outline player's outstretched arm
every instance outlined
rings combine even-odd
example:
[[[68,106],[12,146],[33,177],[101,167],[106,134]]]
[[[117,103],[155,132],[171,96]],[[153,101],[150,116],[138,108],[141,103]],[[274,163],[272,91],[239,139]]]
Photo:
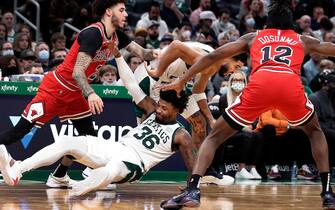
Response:
[[[189,65],[193,65],[197,60],[201,58],[204,54],[199,51],[192,48],[180,41],[176,40],[174,40],[167,48],[163,50],[157,69],[153,69],[148,71],[149,75],[154,78],[158,78],[162,75],[169,65],[177,59],[180,58],[186,63]]]
[[[186,167],[189,173],[189,175],[191,175],[193,168],[195,157],[195,156],[192,151],[192,139],[189,133],[183,128],[181,129],[179,129],[176,134],[174,140],[174,145],[177,145],[184,161]]]
[[[249,42],[254,38],[255,34],[254,33],[250,33],[241,37],[237,40],[233,42],[228,43],[218,48],[212,52],[203,57],[199,60],[193,65],[191,67],[180,79],[168,85],[162,87],[163,90],[168,90],[175,89],[179,93],[182,88],[186,83],[187,81],[191,80],[193,76],[202,71],[207,70],[209,66],[213,65],[217,66],[222,63],[223,63],[225,59],[232,57],[239,54],[247,52],[249,46]]]
[[[155,104],[154,100],[147,96],[139,86],[134,75],[132,71],[118,50],[115,46],[114,53],[115,58],[118,68],[120,77],[126,87],[133,98],[135,102],[140,108],[144,110],[146,115],[147,115],[155,111]]]
[[[305,52],[306,54],[313,53],[318,53],[327,56],[335,56],[335,44],[334,44],[330,42],[322,42],[319,40],[313,37],[309,36],[303,36],[305,35],[301,36],[301,40],[303,41]]]
[[[151,61],[152,60],[156,59],[159,55],[159,50],[150,49],[146,49],[141,46],[135,42],[133,41],[127,45],[125,49],[130,52],[141,58],[143,60]]]
[[[103,110],[103,103],[100,97],[96,94],[95,93],[93,89],[88,82],[87,78],[85,74],[85,70],[87,69],[90,64],[91,60],[92,62],[92,56],[87,53],[83,52],[79,52],[77,56],[77,58],[72,75],[75,80],[82,91],[84,95],[88,97],[88,102],[90,109],[93,114],[100,114]]]

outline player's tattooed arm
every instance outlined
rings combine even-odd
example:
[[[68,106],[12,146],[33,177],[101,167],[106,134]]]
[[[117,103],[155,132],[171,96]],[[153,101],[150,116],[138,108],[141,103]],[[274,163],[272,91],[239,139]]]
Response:
[[[146,49],[141,46],[135,42],[133,41],[127,45],[125,49],[130,52],[141,58],[142,60],[146,60],[149,61],[153,60],[159,56],[159,52],[151,49]]]
[[[85,70],[87,69],[89,65],[92,60],[92,57],[88,54],[84,52],[79,52],[77,58],[74,68],[73,75],[72,74],[73,77],[76,81],[81,90],[82,90],[84,95],[87,96],[95,92],[89,84],[87,78],[85,74]]]
[[[192,139],[190,135],[184,128],[178,130],[175,136],[173,143],[178,147],[184,161],[186,167],[190,176],[192,173],[192,172],[194,164],[195,156],[193,152],[192,141]]]

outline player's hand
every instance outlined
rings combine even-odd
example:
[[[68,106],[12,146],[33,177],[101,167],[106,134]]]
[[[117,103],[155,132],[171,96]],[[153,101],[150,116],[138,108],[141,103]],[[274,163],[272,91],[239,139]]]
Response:
[[[180,93],[184,88],[185,83],[180,80],[179,78],[177,79],[171,83],[169,84],[158,86],[157,88],[164,91],[170,90],[174,90],[176,91],[178,96],[180,96]]]
[[[121,57],[121,54],[119,50],[117,44],[116,46],[116,42],[113,46],[113,54],[115,58],[117,58]]]
[[[102,113],[104,105],[102,99],[95,93],[91,93],[88,97],[88,103],[91,111],[95,116],[95,114],[99,114]]]

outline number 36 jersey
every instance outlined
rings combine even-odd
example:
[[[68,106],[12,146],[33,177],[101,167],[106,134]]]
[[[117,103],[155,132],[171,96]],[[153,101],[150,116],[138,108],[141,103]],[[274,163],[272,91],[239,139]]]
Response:
[[[265,29],[264,30],[258,31],[251,48],[250,53],[252,61],[252,67],[253,69],[251,73],[252,74],[260,70],[273,71],[284,71],[293,73],[300,74],[301,65],[303,61],[304,55],[304,50],[303,45],[300,39],[300,35],[291,30]]]
[[[175,153],[172,149],[174,137],[177,130],[183,127],[177,122],[173,124],[161,124],[155,121],[156,115],[157,114],[153,113],[143,122],[121,138],[120,143],[132,148],[138,154],[144,165],[145,171],[147,171],[154,166],[170,156]]]

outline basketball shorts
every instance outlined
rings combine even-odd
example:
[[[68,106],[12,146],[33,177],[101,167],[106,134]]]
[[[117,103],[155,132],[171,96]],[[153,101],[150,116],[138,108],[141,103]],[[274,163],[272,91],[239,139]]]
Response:
[[[314,107],[305,94],[303,86],[299,76],[290,72],[273,72],[262,70],[263,71],[258,71],[251,75],[250,80],[247,86],[235,101],[230,106],[226,108],[223,114],[224,119],[234,128],[239,129],[252,123],[263,113],[271,109],[277,109],[283,113],[289,121],[290,125],[295,126],[301,125],[305,123],[310,119],[314,112]]]
[[[35,122],[35,127],[40,127],[50,120],[56,116],[59,116],[60,120],[63,121],[70,119],[80,119],[92,115],[87,102],[83,95],[81,91],[72,91],[68,89],[56,80],[53,72],[49,72],[44,78],[41,83],[36,95],[30,102],[26,107],[22,115],[22,116],[30,122]]]

